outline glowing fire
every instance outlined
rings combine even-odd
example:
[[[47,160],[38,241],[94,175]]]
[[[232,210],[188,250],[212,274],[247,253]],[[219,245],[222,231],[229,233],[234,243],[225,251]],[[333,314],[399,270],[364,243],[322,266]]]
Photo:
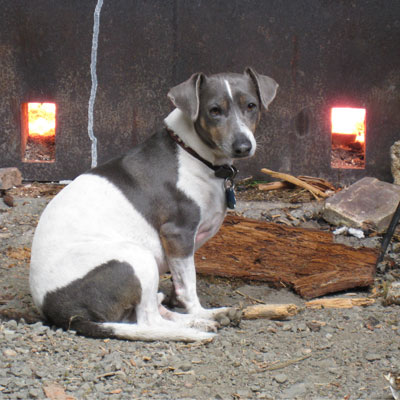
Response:
[[[343,134],[349,134],[356,135],[356,141],[363,143],[365,142],[365,122],[366,110],[358,108],[332,108],[331,118],[332,124],[332,133]]]
[[[56,105],[53,103],[28,103],[28,114],[29,136],[55,136],[55,121]]]

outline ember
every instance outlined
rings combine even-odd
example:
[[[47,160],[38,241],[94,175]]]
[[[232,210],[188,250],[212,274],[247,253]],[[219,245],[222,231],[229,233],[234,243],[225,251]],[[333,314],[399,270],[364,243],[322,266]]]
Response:
[[[28,103],[28,114],[29,136],[55,136],[55,119],[56,105],[53,103]]]
[[[51,162],[55,161],[55,145],[56,123],[56,105],[53,103],[26,103],[22,106],[23,146],[23,162]]]
[[[365,123],[366,110],[359,108],[332,108],[331,115],[332,137],[331,168],[365,168],[365,134],[366,130]]]

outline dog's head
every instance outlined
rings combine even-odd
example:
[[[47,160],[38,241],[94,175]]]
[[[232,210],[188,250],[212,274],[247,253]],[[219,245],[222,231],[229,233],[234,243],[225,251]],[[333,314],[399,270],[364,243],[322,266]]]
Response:
[[[238,158],[250,157],[255,154],[256,144],[254,137],[254,132],[259,121],[262,107],[267,109],[269,104],[275,97],[278,85],[272,78],[259,74],[250,68],[246,68],[243,74],[220,74],[209,76],[199,73],[192,75],[190,79],[175,87],[169,91],[168,96],[177,108],[184,112],[193,121],[196,131],[200,137],[212,150],[217,157]]]

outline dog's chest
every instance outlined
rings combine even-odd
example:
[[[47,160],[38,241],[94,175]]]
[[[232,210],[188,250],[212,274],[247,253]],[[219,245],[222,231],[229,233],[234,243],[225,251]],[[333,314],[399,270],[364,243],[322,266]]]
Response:
[[[216,234],[222,223],[226,213],[226,200],[223,180],[215,177],[214,172],[209,168],[183,151],[179,151],[179,157],[178,180],[178,188],[184,192],[200,209],[200,219],[196,236],[195,243],[196,250],[209,239]]]

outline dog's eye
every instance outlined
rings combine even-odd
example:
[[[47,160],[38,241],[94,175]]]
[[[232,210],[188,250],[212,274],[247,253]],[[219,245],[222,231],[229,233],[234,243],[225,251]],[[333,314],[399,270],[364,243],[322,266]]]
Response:
[[[221,109],[218,107],[212,107],[209,111],[210,115],[214,117],[222,115],[221,114]]]
[[[248,110],[250,111],[254,111],[257,107],[258,106],[254,103],[249,103],[247,106]]]

